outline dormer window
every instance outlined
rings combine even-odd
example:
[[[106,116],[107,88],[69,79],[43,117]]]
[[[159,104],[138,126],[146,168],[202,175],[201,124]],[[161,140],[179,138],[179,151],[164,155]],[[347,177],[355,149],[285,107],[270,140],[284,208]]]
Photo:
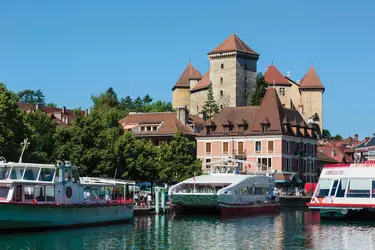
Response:
[[[245,127],[244,125],[238,125],[238,132],[240,133],[244,133]]]
[[[269,124],[262,124],[262,134],[268,133],[269,128]]]

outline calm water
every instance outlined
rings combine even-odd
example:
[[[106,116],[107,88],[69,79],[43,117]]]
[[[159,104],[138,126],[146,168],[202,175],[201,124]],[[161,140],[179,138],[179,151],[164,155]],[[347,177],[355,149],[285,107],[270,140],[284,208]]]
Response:
[[[62,230],[39,233],[16,234],[0,236],[0,249],[94,249],[102,250],[107,249],[202,249],[206,250],[213,249],[357,249],[375,249],[375,224],[337,223],[321,223],[317,215],[311,212],[303,211],[282,211],[278,215],[270,216],[261,216],[248,218],[223,220],[218,217],[204,217],[192,216],[186,217],[156,216],[136,217],[133,222],[129,224],[68,230]]]

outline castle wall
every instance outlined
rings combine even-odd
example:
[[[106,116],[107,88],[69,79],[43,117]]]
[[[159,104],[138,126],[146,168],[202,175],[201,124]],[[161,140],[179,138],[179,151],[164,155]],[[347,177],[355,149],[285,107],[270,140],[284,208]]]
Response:
[[[312,89],[314,90],[301,90],[301,98],[303,109],[303,117],[304,117],[306,121],[312,116],[316,113],[319,115],[319,120],[320,118],[319,124],[321,131],[323,128],[323,95],[322,90]]]
[[[242,57],[238,56],[236,63],[236,106],[247,106],[249,101],[252,90],[255,86],[256,82],[257,63],[256,59]]]
[[[189,107],[190,105],[190,97],[189,88],[175,88],[172,93],[172,105],[173,109],[176,109],[178,107],[185,107],[185,106]]]
[[[200,115],[206,99],[207,90],[204,89],[190,94],[190,109],[189,107],[190,114],[195,115]]]

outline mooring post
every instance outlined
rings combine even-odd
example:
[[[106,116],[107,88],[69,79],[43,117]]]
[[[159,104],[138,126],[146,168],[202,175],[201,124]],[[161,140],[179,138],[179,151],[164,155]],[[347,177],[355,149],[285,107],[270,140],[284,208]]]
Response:
[[[155,187],[155,212],[158,216],[159,212],[159,187]]]
[[[166,206],[165,201],[165,191],[166,191],[163,187],[161,190],[161,196],[162,210],[163,214],[165,214],[165,204]]]

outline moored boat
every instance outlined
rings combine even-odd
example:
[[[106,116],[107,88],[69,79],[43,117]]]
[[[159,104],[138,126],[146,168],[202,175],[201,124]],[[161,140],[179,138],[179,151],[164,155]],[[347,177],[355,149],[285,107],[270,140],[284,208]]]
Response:
[[[263,213],[277,212],[279,206],[278,199],[273,192],[275,184],[273,174],[269,173],[264,173],[240,174],[239,167],[225,164],[215,166],[213,172],[207,175],[202,175],[191,178],[177,184],[169,189],[169,197],[173,205],[175,206],[178,213],[218,213],[225,217],[232,216],[238,216],[253,215]],[[231,162],[235,162],[235,160],[230,160],[225,163]]]
[[[350,164],[344,164],[328,165],[323,168],[318,183],[311,200],[307,205],[311,209],[320,210],[320,218],[325,219],[341,219],[364,220],[375,219],[375,161],[372,159],[362,163]]]
[[[128,185],[134,185],[134,182],[118,180],[94,178],[85,177],[81,178],[78,173],[78,168],[74,166],[68,161],[60,161],[56,164],[48,164],[18,163],[6,162],[4,159],[0,161],[0,232],[9,231],[54,228],[80,226],[92,224],[115,223],[133,219],[133,208],[134,204],[132,199],[126,199],[118,196],[118,188],[123,188],[125,193]]]

